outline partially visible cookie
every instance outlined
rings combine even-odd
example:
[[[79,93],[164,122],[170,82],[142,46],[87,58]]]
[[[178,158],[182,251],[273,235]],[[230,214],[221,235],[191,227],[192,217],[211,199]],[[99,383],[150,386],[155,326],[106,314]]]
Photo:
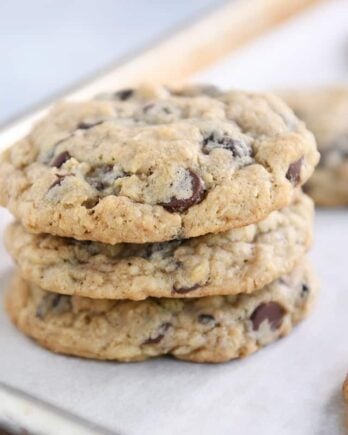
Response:
[[[102,299],[98,300],[74,296],[66,296],[47,292],[16,277],[7,295],[6,305],[11,318],[20,330],[36,340],[43,346],[57,352],[90,358],[125,361],[137,361],[162,355],[172,355],[176,358],[198,362],[221,362],[247,355],[289,333],[296,324],[306,316],[310,309],[316,292],[316,285],[307,266],[296,268],[290,275],[281,278],[252,295],[218,296],[186,300],[149,298],[144,301],[119,301]]]
[[[312,238],[313,204],[309,197],[299,192],[289,207],[273,212],[265,219],[256,224],[222,233],[207,235],[191,239],[142,245],[127,244],[109,245],[92,242],[87,242],[41,234],[37,235],[30,234],[18,223],[13,224],[8,228],[5,239],[8,250],[15,260],[22,277],[49,291],[95,298],[142,300],[150,296],[157,297],[196,297],[253,292],[292,270],[308,249]]]
[[[347,375],[343,385],[343,390],[342,388],[343,396],[344,400],[348,403],[348,375]]]
[[[314,174],[305,186],[305,190],[315,201],[318,205],[329,206],[348,206],[348,88],[333,88],[299,92],[292,92],[284,95],[285,100],[294,110],[298,117],[304,120],[308,127],[314,134],[317,140],[319,150],[321,154],[321,160]]]
[[[138,243],[157,242],[193,237],[223,231],[257,222],[273,211],[290,204],[295,186],[301,185],[310,177],[319,158],[313,136],[283,102],[275,96],[236,91],[220,92],[205,88],[171,91],[166,88],[142,88],[124,90],[103,98],[80,103],[61,103],[24,138],[3,154],[0,165],[0,203],[8,208],[30,232],[43,233],[113,244],[124,242]]]

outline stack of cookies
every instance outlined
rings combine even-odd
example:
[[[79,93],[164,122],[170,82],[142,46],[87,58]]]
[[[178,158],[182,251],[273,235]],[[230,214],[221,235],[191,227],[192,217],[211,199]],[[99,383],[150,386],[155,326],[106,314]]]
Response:
[[[235,91],[222,92],[213,87],[200,86],[174,90],[147,87],[124,90],[81,103],[61,103],[22,140],[4,153],[0,165],[0,201],[18,220],[7,229],[6,244],[19,269],[6,298],[7,310],[16,326],[44,346],[57,352],[92,358],[131,361],[169,354],[181,359],[202,362],[220,362],[247,355],[285,335],[308,313],[315,295],[315,285],[305,255],[311,243],[313,206],[311,201],[299,188],[311,175],[319,159],[314,137],[283,102],[274,96]]]

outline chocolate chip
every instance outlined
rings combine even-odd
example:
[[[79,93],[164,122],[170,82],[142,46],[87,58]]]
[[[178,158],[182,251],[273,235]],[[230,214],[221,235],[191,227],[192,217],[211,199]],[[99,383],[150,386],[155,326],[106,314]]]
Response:
[[[272,330],[278,329],[282,322],[283,317],[285,314],[285,309],[281,305],[276,302],[271,301],[267,303],[262,303],[255,309],[250,318],[252,322],[254,330],[258,330],[263,321],[267,320],[269,323]]]
[[[130,88],[125,88],[127,89],[118,90],[120,91],[115,92],[114,97],[120,99],[118,100],[124,101],[128,99],[133,96],[134,92],[134,90]]]
[[[56,151],[58,146],[68,140],[74,135],[70,134],[69,134],[56,142],[51,148],[47,150],[42,154],[41,159],[42,163],[53,166],[52,164],[53,162],[52,161],[55,157]]]
[[[56,186],[60,186],[63,180],[65,179],[66,175],[62,175],[56,174],[57,178],[51,185],[48,190],[50,190],[54,187]]]
[[[63,164],[71,158],[71,156],[69,152],[68,151],[64,151],[55,157],[51,164],[52,167],[60,168]]]
[[[178,288],[174,286],[173,291],[177,293],[184,294],[188,293],[195,290],[199,288],[201,286],[198,284],[194,284],[196,285],[185,287],[180,287]]]
[[[301,158],[294,162],[290,164],[290,165],[286,174],[286,178],[293,184],[296,185],[300,182],[301,178],[300,176],[301,174],[301,169],[303,162],[304,158],[302,156]]]
[[[310,195],[310,193],[311,189],[309,184],[307,182],[306,184],[302,186],[302,191],[305,193]]]
[[[206,194],[203,181],[195,172],[190,169],[186,171],[191,179],[192,194],[189,198],[183,199],[179,199],[173,196],[170,201],[167,203],[162,204],[164,208],[168,211],[172,213],[177,212],[181,213],[187,210],[192,206],[201,202],[205,198]]]
[[[83,121],[81,122],[77,125],[77,129],[81,129],[86,130],[94,127],[103,123],[105,121],[100,120],[98,121],[93,122]]]
[[[173,325],[172,324],[168,322],[166,322],[162,324],[156,332],[157,335],[155,337],[151,337],[144,341],[143,343],[144,345],[155,344],[159,343],[164,337],[169,328]]]
[[[205,154],[209,154],[213,149],[220,148],[230,151],[235,158],[240,158],[251,157],[253,153],[252,147],[249,143],[241,141],[240,139],[236,139],[231,137],[226,134],[222,135],[222,136],[217,133],[212,133],[204,138],[203,141],[202,150]]]
[[[93,208],[99,203],[100,199],[99,197],[91,197],[93,198],[89,198],[82,203],[81,205],[87,209],[91,209]]]
[[[200,324],[206,325],[215,326],[215,320],[214,316],[207,314],[201,314],[198,316],[198,320]]]
[[[71,308],[71,297],[54,293],[50,293],[45,295],[41,300],[37,308],[36,312],[36,316],[42,320],[50,311],[52,311],[57,314],[69,311]]]
[[[113,173],[113,165],[102,165],[95,168],[88,172],[86,179],[96,190],[101,191],[111,186],[116,179],[121,175],[117,173]]]
[[[309,286],[305,283],[303,283],[301,289],[301,296],[304,297],[308,295],[310,291],[310,290]]]
[[[73,173],[68,173],[64,175],[56,174],[57,179],[55,180],[49,188],[48,190],[50,190],[54,187],[56,186],[60,186],[61,185],[63,181],[66,177],[75,176]]]
[[[97,181],[91,181],[91,184],[96,190],[101,191],[105,189],[106,187],[106,185],[101,181],[95,180]]]

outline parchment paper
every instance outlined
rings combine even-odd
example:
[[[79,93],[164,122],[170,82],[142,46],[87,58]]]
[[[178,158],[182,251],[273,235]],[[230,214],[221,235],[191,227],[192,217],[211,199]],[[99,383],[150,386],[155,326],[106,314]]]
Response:
[[[18,332],[9,322],[4,312],[0,309],[0,380],[17,387],[112,430],[128,435],[207,434],[280,435],[343,434],[343,406],[341,398],[341,386],[348,368],[347,321],[348,295],[348,210],[318,211],[315,224],[316,242],[311,255],[321,281],[321,293],[312,316],[288,337],[243,360],[219,365],[202,365],[186,363],[164,358],[143,363],[123,364],[90,361],[56,355],[44,350]],[[343,46],[343,36],[348,44],[347,15],[342,17],[348,3],[344,0],[325,4],[266,37],[227,61],[199,76],[204,82],[210,79],[222,84],[250,87],[297,85],[301,82],[301,73],[292,74],[295,61],[302,70],[305,84],[324,83],[330,80],[347,77],[348,61],[340,51]],[[12,268],[10,260],[0,244],[0,272],[1,292],[5,286]],[[276,47],[282,58],[274,61],[274,70],[263,62]],[[0,232],[10,219],[6,211],[0,211]],[[325,32],[327,44],[318,42],[318,32]],[[305,45],[307,37],[313,42],[311,50]],[[284,55],[284,50],[291,50],[290,58]],[[309,67],[313,83],[309,83]],[[283,38],[284,45],[279,45],[279,38]],[[259,75],[255,69],[259,64]],[[331,64],[325,64],[331,58]]]

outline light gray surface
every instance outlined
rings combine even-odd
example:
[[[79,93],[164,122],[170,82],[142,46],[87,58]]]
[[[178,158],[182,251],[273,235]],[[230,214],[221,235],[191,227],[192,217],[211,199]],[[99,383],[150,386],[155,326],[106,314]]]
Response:
[[[71,85],[105,67],[133,51],[146,45],[177,26],[190,22],[203,12],[223,3],[223,0],[81,0],[0,0],[0,125],[7,119]]]

